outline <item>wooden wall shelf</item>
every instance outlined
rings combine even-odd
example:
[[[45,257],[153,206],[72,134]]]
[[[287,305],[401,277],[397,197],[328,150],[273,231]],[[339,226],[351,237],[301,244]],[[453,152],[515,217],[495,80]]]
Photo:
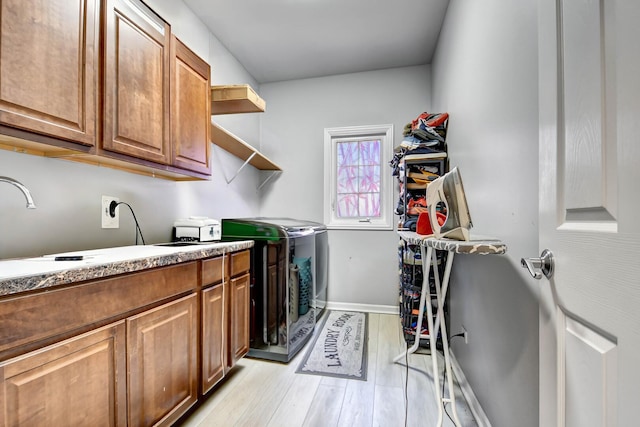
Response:
[[[276,174],[281,173],[282,169],[252,146],[212,121],[210,132],[212,142],[240,159],[245,161],[230,179],[225,176],[226,183],[231,183],[248,163],[261,171],[271,171],[270,175],[260,184],[259,189]],[[249,85],[225,85],[223,86],[211,86],[211,115],[265,112],[266,104]]]
[[[238,137],[213,122],[211,128],[211,138],[212,142],[230,153],[260,170],[281,171],[282,169],[253,147]]]
[[[211,87],[211,114],[225,114],[248,113],[264,112],[266,107],[265,101],[248,85],[222,85]]]

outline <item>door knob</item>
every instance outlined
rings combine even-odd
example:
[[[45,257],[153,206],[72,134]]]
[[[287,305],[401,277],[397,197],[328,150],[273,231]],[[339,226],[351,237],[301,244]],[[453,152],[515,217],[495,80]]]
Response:
[[[522,267],[527,269],[533,278],[538,280],[542,278],[542,273],[548,279],[552,278],[554,271],[554,257],[552,252],[548,249],[544,249],[539,258],[521,258],[521,263]]]

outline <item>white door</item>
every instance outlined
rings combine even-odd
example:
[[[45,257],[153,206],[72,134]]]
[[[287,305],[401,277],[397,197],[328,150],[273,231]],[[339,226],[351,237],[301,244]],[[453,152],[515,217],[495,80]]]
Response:
[[[640,420],[640,0],[539,0],[540,212],[540,249],[549,248],[555,256],[555,273],[550,280],[542,276],[540,311],[540,426],[639,426]]]

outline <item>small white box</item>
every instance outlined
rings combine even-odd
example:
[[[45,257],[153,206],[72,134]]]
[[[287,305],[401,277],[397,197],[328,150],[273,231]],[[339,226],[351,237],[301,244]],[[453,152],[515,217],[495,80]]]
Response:
[[[205,217],[188,217],[190,218],[177,220],[174,222],[175,234],[175,240],[195,241],[199,241],[203,242],[221,240],[221,226],[219,221]]]

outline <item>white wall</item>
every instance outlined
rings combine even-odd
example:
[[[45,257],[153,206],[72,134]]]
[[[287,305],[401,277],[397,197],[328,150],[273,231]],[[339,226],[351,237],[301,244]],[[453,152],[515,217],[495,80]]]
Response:
[[[284,172],[276,181],[265,186],[261,202],[261,214],[265,216],[287,216],[295,218],[323,222],[323,187],[324,183],[323,144],[324,128],[331,127],[382,124],[394,124],[394,146],[401,141],[403,126],[428,108],[431,102],[430,85],[430,69],[427,65],[328,77],[264,84],[260,86],[260,91],[267,103],[267,110],[262,117],[262,151],[282,167]],[[329,234],[330,264],[328,302],[380,305],[397,308],[398,283],[397,268],[397,234],[392,231],[346,231],[331,230]],[[386,171],[390,177],[392,169]]]
[[[134,244],[134,224],[130,212],[121,206],[120,213],[120,228],[116,230],[101,230],[100,213],[101,194],[118,197],[132,206],[139,221],[147,244],[170,240],[172,222],[177,218],[192,215],[206,215],[214,218],[258,215],[259,201],[257,196],[258,172],[252,167],[245,168],[235,181],[228,185],[224,179],[222,170],[230,177],[243,162],[214,146],[212,181],[179,183],[136,175],[130,173],[54,159],[50,159],[0,150],[0,175],[12,177],[24,183],[31,191],[38,207],[36,210],[26,210],[23,196],[12,186],[0,182],[0,258],[41,255],[47,253]],[[193,50],[212,65],[212,84],[249,83],[255,86],[255,81],[182,1],[170,0],[147,0],[147,4],[172,25],[173,32]],[[215,120],[250,143],[256,144],[259,139],[259,118],[254,113],[232,117],[214,117]]]
[[[463,324],[469,332],[469,345],[458,338],[453,340],[454,352],[483,408],[494,427],[538,426],[538,286],[520,266],[520,258],[536,256],[538,250],[537,233],[538,124],[537,97],[537,11],[535,2],[507,2],[496,0],[477,2],[451,0],[433,63],[433,108],[450,113],[448,143],[451,166],[459,166],[464,181],[475,233],[499,237],[509,246],[506,256],[458,256],[454,263],[450,296],[451,334],[459,333]]]

